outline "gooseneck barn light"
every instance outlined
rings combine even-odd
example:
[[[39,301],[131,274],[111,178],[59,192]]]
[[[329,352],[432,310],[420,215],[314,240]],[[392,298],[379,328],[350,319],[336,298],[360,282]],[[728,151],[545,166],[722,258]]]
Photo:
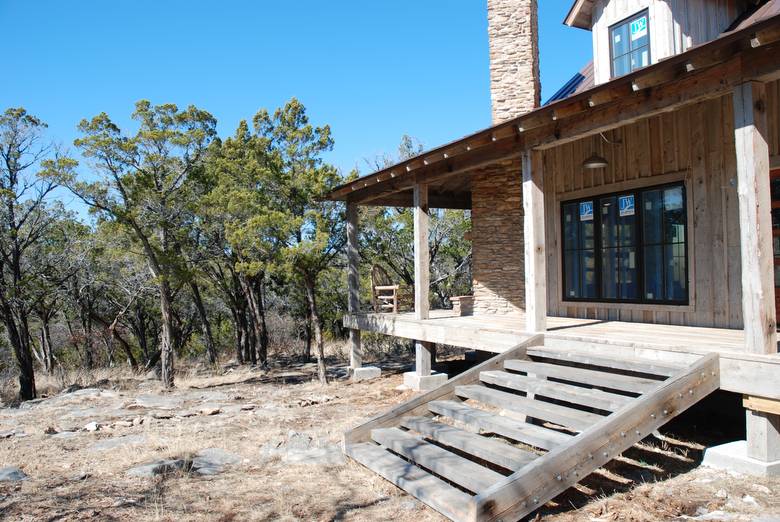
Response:
[[[582,166],[586,169],[596,169],[603,168],[607,167],[609,163],[606,158],[596,153],[594,153],[583,161]],[[622,143],[622,140],[611,141],[605,137],[603,133],[599,133],[602,139],[608,144],[613,145]]]

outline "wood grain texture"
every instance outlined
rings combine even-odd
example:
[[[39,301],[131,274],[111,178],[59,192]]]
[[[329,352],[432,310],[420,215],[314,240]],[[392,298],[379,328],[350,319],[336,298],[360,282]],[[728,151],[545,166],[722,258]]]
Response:
[[[766,92],[764,84],[750,81],[735,89],[733,102],[737,167],[742,279],[742,295],[743,317],[747,351],[758,353],[777,353],[777,347],[772,230],[771,204],[769,172],[769,154],[767,134]]]
[[[675,376],[661,383],[649,393],[631,402],[617,412],[609,416],[563,445],[553,450],[474,498],[469,520],[480,520],[489,521],[501,519],[516,520],[530,513],[659,427],[719,387],[718,356],[710,353]]]

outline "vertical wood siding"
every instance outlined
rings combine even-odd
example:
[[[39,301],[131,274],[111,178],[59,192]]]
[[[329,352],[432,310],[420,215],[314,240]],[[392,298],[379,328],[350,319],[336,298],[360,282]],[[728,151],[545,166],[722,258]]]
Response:
[[[693,46],[712,40],[725,31],[746,7],[746,0],[597,0],[593,5],[592,28],[595,82],[600,84],[610,80],[610,52],[609,27],[618,22],[644,9],[648,10],[649,20],[651,55],[652,63],[687,50]]]
[[[730,95],[658,116],[605,133],[606,141],[597,135],[544,151],[548,293],[548,315],[699,326],[742,328],[740,256],[732,100]],[[560,245],[560,203],[591,192],[607,193],[632,187],[657,185],[672,178],[685,180],[688,200],[689,290],[690,303],[687,307],[568,302],[562,301]],[[768,85],[768,98],[770,155],[780,155],[780,83],[774,82]],[[587,170],[582,168],[582,161],[595,152],[607,158],[609,165],[605,169]]]

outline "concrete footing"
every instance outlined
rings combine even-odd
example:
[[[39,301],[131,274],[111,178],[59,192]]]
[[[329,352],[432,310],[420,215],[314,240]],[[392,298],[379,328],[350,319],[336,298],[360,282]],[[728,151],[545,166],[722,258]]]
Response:
[[[404,375],[404,385],[416,391],[429,391],[445,383],[448,379],[447,374],[433,372],[429,375],[419,375],[415,372],[406,372]]]
[[[747,443],[744,439],[706,449],[702,463],[702,465],[714,468],[728,470],[750,475],[766,477],[773,476],[780,476],[780,460],[769,462],[764,462],[747,456]]]
[[[381,373],[381,369],[377,367],[369,366],[364,367],[356,368],[351,369],[352,377],[352,381],[356,382],[374,379],[380,377]]]

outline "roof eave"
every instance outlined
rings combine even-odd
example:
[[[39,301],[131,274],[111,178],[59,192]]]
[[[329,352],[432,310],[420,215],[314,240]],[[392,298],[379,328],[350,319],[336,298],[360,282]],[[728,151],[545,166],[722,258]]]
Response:
[[[570,9],[563,23],[570,27],[578,28],[590,31],[592,28],[592,18],[584,12],[584,6],[587,4],[592,4],[592,0],[576,0]]]
[[[512,141],[520,143],[528,133],[538,131],[549,135],[552,130],[551,140],[560,143],[562,138],[557,124],[576,115],[581,116],[591,111],[599,111],[619,100],[641,96],[645,103],[650,100],[650,90],[686,81],[686,77],[706,71],[729,62],[733,54],[755,46],[753,39],[760,48],[765,48],[780,41],[780,13],[748,27],[723,34],[719,38],[692,48],[685,52],[642,69],[534,110],[492,127],[477,132],[443,146],[424,152],[417,156],[340,186],[325,195],[326,199],[343,201],[352,200],[357,202],[356,196],[367,189],[390,182],[395,183],[404,178],[415,177],[418,172],[440,166],[450,168],[447,163],[459,157]],[[772,53],[770,60],[773,73],[780,73],[780,68],[773,59]],[[770,51],[774,53],[778,50],[776,44]],[[725,50],[726,56],[720,55]]]

